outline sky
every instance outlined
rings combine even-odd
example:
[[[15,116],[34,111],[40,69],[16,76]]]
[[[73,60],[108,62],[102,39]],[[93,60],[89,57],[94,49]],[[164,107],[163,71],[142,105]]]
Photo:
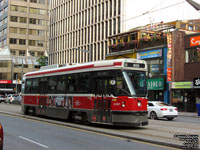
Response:
[[[199,19],[200,19],[200,12],[196,11],[193,7],[184,0],[126,0],[125,8],[126,6],[125,13],[124,11],[126,17],[123,21],[125,24],[125,28],[124,30],[126,31],[132,28],[148,24],[156,23],[161,22],[168,22],[178,20]],[[200,0],[192,0],[194,1],[200,4]]]

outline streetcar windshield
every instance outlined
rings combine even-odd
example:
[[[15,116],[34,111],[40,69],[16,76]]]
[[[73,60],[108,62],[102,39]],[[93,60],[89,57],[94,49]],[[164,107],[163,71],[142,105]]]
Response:
[[[147,94],[146,79],[146,77],[145,72],[133,71],[128,71],[124,72],[125,77],[127,78],[126,81],[129,87],[131,94],[131,95],[136,96],[144,96],[144,98]]]
[[[117,79],[117,87],[116,94],[119,95],[137,96],[138,97],[145,97],[147,94],[146,79],[145,72],[139,71],[123,71],[122,74],[119,74],[118,72]]]

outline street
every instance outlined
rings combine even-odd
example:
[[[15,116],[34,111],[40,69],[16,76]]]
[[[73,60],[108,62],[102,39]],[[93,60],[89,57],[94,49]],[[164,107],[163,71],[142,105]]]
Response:
[[[183,146],[183,141],[173,136],[177,134],[186,135],[196,135],[200,136],[200,129],[199,125],[200,119],[199,117],[193,117],[179,116],[172,121],[167,121],[166,119],[154,120],[149,120],[149,124],[150,125],[136,128],[122,128],[109,126],[93,125],[95,124],[88,125],[77,123],[67,122],[63,120],[57,120],[50,118],[45,118],[30,116],[25,116],[21,114],[21,106],[19,105],[0,104],[0,111],[2,115],[0,117],[1,122],[5,127],[5,150],[9,150],[18,143],[23,143],[23,145],[18,145],[20,150],[20,146],[28,146],[29,149],[34,148],[39,146],[42,149],[54,149],[62,146],[67,147],[71,147],[68,149],[92,149],[95,147],[101,149],[101,145],[108,145],[109,149],[129,149],[132,147],[136,147],[134,144],[141,147],[136,148],[143,149],[155,149],[155,145],[151,145],[152,144],[174,147],[175,148]],[[164,149],[163,147],[161,148],[156,146],[156,149]],[[135,141],[140,141],[139,144]],[[140,143],[141,141],[146,142],[144,143]],[[145,144],[150,142],[150,145]],[[106,146],[104,149],[108,148]]]
[[[4,134],[5,138],[4,145],[4,150],[42,150],[46,149],[53,150],[62,150],[66,149],[73,150],[95,150],[93,149],[100,150],[104,149],[111,150],[122,150],[120,149],[129,150],[134,149],[147,150],[145,149],[151,150],[158,149],[156,150],[171,149],[166,147],[153,145],[154,144],[149,144],[125,139],[101,134],[89,132],[83,130],[75,129],[58,125],[55,125],[38,121],[28,120],[30,119],[24,119],[17,117],[13,117],[5,115],[0,115],[0,120],[4,127]]]

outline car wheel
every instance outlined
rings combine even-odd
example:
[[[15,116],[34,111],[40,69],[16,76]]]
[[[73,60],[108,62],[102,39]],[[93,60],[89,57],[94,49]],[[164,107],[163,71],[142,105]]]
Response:
[[[167,118],[169,121],[175,119],[173,117],[169,117]]]
[[[156,112],[152,111],[150,114],[150,118],[155,120],[158,119]]]

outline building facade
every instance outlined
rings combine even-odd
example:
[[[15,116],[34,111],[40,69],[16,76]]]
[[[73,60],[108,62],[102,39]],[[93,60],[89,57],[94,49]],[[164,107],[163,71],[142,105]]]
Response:
[[[107,46],[107,37],[121,32],[123,24],[122,23],[123,4],[123,0],[67,0],[63,1],[59,0],[50,0],[50,39],[49,41],[50,45],[49,52],[49,64],[56,64],[77,63],[81,63],[91,61],[101,60],[105,59],[106,54],[108,54],[109,50]]]
[[[0,91],[5,92],[8,88],[7,92],[13,92],[13,89],[16,83],[21,84],[22,75],[27,72],[32,71],[37,68],[36,59],[40,57],[45,55],[45,51],[48,51],[48,27],[49,21],[48,23],[49,18],[48,7],[48,0],[1,0],[0,3],[0,71],[1,69],[0,78]],[[12,87],[12,90],[9,88]]]
[[[0,38],[0,47],[8,46],[10,50],[12,55],[21,56],[26,56],[30,54],[32,56],[43,56],[46,49],[47,51],[48,47],[48,19],[49,21],[48,12],[48,1],[46,0],[1,0],[0,5],[0,33],[1,37]]]
[[[199,101],[200,98],[198,93],[200,92],[197,85],[195,89],[193,85],[194,84],[199,81],[199,70],[200,65],[199,62],[199,42],[200,36],[198,36],[200,31],[200,26],[199,24],[200,20],[188,20],[186,21],[177,21],[166,23],[160,23],[153,26],[149,25],[132,29],[128,32],[117,34],[109,37],[109,45],[110,53],[106,56],[106,60],[107,59],[130,58],[141,59],[146,61],[148,65],[147,86],[148,90],[148,97],[150,101],[163,101],[167,103],[171,103],[172,105],[177,106],[179,110],[188,111],[196,111],[196,101]],[[192,42],[197,45],[191,45]]]
[[[180,39],[182,40],[177,40],[177,43],[172,45],[173,54],[172,61],[174,62],[172,68],[172,81],[170,86],[171,96],[171,103],[176,106],[181,110],[190,112],[194,112],[196,109],[196,103],[200,102],[200,70],[199,71],[200,65],[200,43],[199,45],[200,37],[200,33],[186,34],[185,32],[177,30],[173,35],[173,39]]]

